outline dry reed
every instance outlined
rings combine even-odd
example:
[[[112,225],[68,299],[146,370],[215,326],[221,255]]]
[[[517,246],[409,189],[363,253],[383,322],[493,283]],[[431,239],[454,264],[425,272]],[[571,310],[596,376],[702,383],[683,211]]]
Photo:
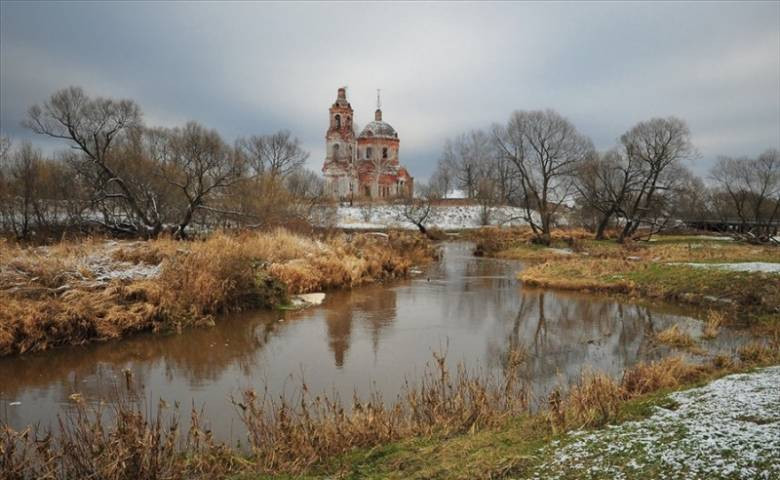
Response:
[[[720,331],[720,327],[725,323],[725,315],[721,312],[713,310],[710,310],[707,315],[707,322],[703,331],[702,337],[706,339],[712,339],[718,336]]]
[[[190,430],[180,431],[177,408],[170,411],[162,405],[155,414],[149,414],[136,403],[121,401],[114,404],[110,415],[103,415],[101,406],[91,407],[78,399],[74,409],[62,418],[54,433],[31,428],[16,432],[7,426],[0,427],[0,470],[6,479],[31,479],[102,478],[112,480],[136,479],[217,478],[282,473],[295,476],[321,468],[355,448],[368,448],[409,437],[440,437],[500,427],[511,417],[528,414],[528,389],[518,381],[518,370],[526,358],[521,350],[510,353],[501,374],[491,375],[459,366],[451,373],[444,355],[435,355],[419,382],[407,382],[396,402],[385,403],[378,392],[365,399],[354,397],[349,410],[337,399],[312,395],[303,383],[298,399],[290,399],[247,391],[234,402],[249,432],[249,452],[238,451],[218,442],[201,425],[201,414],[192,410]],[[595,428],[621,418],[624,403],[659,390],[675,388],[738,369],[778,361],[777,348],[757,343],[739,350],[742,363],[716,358],[711,364],[694,365],[677,356],[628,368],[619,381],[599,372],[585,371],[578,383],[565,392],[556,389],[550,396],[549,407],[538,415],[548,419],[552,434],[575,428]]]
[[[693,339],[690,334],[682,330],[677,324],[676,324],[666,329],[661,331],[656,334],[656,340],[667,345],[680,348],[690,348],[696,345],[696,343]]]

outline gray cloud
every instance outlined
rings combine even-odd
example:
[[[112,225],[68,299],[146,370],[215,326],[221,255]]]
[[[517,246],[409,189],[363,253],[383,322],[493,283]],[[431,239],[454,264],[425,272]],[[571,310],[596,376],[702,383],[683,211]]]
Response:
[[[416,176],[426,178],[433,169],[443,140],[461,131],[505,121],[514,109],[554,108],[570,118],[600,148],[607,148],[635,122],[654,116],[678,115],[688,121],[701,156],[692,167],[703,174],[718,154],[753,155],[769,147],[780,148],[780,3],[553,3],[401,3],[292,3],[13,3],[0,3],[0,128],[17,138],[30,137],[19,126],[27,108],[65,85],[82,85],[93,94],[136,99],[151,125],[176,125],[192,118],[218,130],[228,138],[290,128],[313,154],[309,166],[318,170],[323,155],[327,110],[339,86],[346,85],[360,125],[372,119],[376,88],[382,88],[384,117],[400,132],[402,160]]]

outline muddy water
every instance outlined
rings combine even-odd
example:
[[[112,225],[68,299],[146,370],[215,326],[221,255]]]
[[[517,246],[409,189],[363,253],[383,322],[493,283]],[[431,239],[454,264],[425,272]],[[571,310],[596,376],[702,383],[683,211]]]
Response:
[[[244,388],[267,386],[272,393],[294,395],[303,378],[311,391],[335,393],[346,399],[378,389],[389,399],[397,395],[405,377],[413,379],[431,359],[432,351],[447,350],[449,362],[462,362],[485,369],[498,368],[508,349],[522,345],[530,354],[521,374],[531,383],[535,398],[544,398],[551,389],[576,379],[586,367],[617,374],[637,361],[665,356],[669,351],[651,341],[656,332],[678,322],[696,336],[702,325],[688,312],[627,304],[599,297],[523,289],[514,278],[523,265],[519,262],[472,257],[469,243],[448,243],[443,246],[443,259],[412,279],[393,284],[362,287],[352,291],[330,293],[322,306],[295,312],[259,312],[223,319],[213,328],[189,330],[175,336],[141,335],[112,343],[70,348],[0,360],[0,420],[17,429],[29,424],[49,425],[70,403],[69,397],[76,392],[89,402],[109,400],[124,389],[124,370],[131,371],[134,384],[151,406],[160,398],[188,407],[193,404],[203,409],[211,427],[220,439],[235,441],[244,435],[229,398]],[[709,351],[733,351],[740,335],[726,330],[714,341],[705,342]]]

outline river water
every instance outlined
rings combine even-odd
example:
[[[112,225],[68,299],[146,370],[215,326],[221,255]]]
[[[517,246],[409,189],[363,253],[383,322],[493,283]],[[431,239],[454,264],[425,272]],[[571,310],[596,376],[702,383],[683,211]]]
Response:
[[[473,257],[469,243],[444,243],[442,259],[409,280],[330,293],[322,305],[299,311],[260,311],[221,318],[213,328],[192,329],[173,335],[142,334],[118,341],[0,359],[0,420],[19,430],[29,424],[52,425],[58,414],[71,405],[70,395],[79,394],[90,403],[113,399],[125,386],[124,370],[132,371],[132,383],[151,406],[160,398],[183,405],[185,411],[192,405],[204,411],[207,424],[221,440],[235,441],[243,438],[243,428],[229,399],[245,388],[267,389],[274,394],[295,395],[303,378],[311,392],[326,391],[349,401],[355,392],[361,396],[377,390],[390,400],[397,395],[406,377],[413,381],[432,359],[432,352],[446,351],[449,363],[460,362],[487,370],[500,368],[503,356],[513,347],[521,346],[529,353],[521,374],[531,385],[534,398],[544,399],[551,389],[575,381],[587,367],[616,374],[639,361],[658,358],[670,352],[652,341],[655,333],[676,323],[695,335],[701,331],[701,322],[692,318],[696,313],[662,306],[646,307],[597,296],[523,289],[515,277],[523,267],[522,262]],[[717,339],[706,343],[709,352],[733,352],[741,337],[740,332],[724,331]]]

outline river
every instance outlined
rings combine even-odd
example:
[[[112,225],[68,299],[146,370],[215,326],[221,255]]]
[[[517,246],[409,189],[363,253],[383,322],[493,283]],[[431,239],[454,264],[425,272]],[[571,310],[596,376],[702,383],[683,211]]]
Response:
[[[641,306],[599,296],[524,289],[515,278],[523,262],[473,257],[470,243],[443,243],[443,258],[412,278],[394,283],[365,286],[349,291],[329,292],[323,305],[299,311],[257,311],[218,319],[216,327],[195,329],[169,335],[142,334],[122,340],[0,359],[0,419],[18,430],[29,424],[52,425],[59,413],[73,405],[70,396],[77,393],[88,402],[109,401],[125,388],[125,370],[132,372],[132,381],[143,398],[153,407],[160,398],[181,404],[186,412],[192,404],[204,411],[207,424],[219,439],[232,442],[242,439],[244,430],[229,399],[245,388],[264,389],[276,395],[295,395],[304,379],[311,392],[328,392],[349,401],[354,393],[364,395],[378,390],[389,400],[397,395],[406,377],[412,382],[432,359],[432,352],[446,351],[448,360],[487,370],[499,368],[506,352],[519,345],[529,353],[521,372],[537,400],[545,398],[551,389],[575,381],[587,367],[618,375],[625,367],[669,354],[669,349],[653,342],[654,333],[677,323],[696,335],[701,329],[701,322],[692,318],[697,312],[664,306]],[[716,340],[707,342],[707,351],[732,353],[743,334],[725,329]]]

